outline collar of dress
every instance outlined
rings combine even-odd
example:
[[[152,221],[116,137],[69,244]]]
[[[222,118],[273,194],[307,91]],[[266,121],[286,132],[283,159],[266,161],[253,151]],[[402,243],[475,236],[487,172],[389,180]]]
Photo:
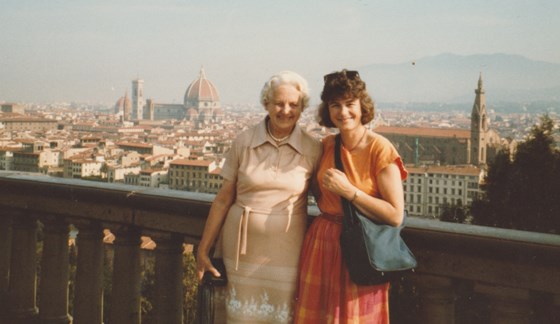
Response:
[[[256,125],[256,130],[254,134],[253,138],[251,142],[251,148],[255,148],[265,143],[270,143],[273,145],[277,145],[271,141],[267,135],[266,124],[268,119],[268,115],[263,121]],[[302,143],[302,129],[296,124],[286,143],[289,145],[300,154],[303,154]]]

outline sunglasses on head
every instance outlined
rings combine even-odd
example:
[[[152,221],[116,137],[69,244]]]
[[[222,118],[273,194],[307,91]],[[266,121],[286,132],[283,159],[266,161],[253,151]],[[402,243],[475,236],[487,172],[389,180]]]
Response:
[[[347,78],[352,80],[357,78],[358,77],[359,79],[359,75],[358,71],[350,70],[344,70],[340,72],[335,72],[328,74],[324,76],[324,81],[326,82],[333,79],[341,74],[345,75]]]

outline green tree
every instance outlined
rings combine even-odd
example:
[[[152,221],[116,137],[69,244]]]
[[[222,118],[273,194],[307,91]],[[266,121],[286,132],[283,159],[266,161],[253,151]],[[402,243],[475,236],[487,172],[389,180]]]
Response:
[[[471,206],[471,212],[473,216],[473,223],[480,225],[507,228],[512,228],[510,213],[509,198],[510,175],[512,171],[512,164],[509,150],[505,150],[498,153],[494,161],[489,167],[485,180],[481,187],[484,192],[482,196],[474,200]]]
[[[525,141],[519,144],[512,160],[509,159],[509,152],[501,152],[490,166],[482,188],[484,192],[481,198],[473,202],[471,209],[473,217],[473,223],[477,224],[532,231],[556,233],[560,233],[560,187],[558,179],[560,179],[560,154],[556,146],[553,135],[554,127],[554,121],[546,114],[541,118],[540,123],[534,126]]]
[[[448,204],[450,203],[445,203],[441,206],[440,220],[443,221],[457,223],[465,223],[468,214],[468,210],[466,206],[463,206],[462,202],[459,198],[456,203]]]
[[[155,291],[156,286],[155,273],[155,264],[156,260],[155,255],[152,251],[147,251],[143,250],[143,259],[141,287],[141,318],[143,323],[155,323],[154,313]]]
[[[185,271],[183,279],[184,294],[183,305],[183,315],[185,323],[194,323],[196,316],[197,302],[198,280],[196,270],[196,260],[194,254],[191,252],[183,252],[183,267]]]

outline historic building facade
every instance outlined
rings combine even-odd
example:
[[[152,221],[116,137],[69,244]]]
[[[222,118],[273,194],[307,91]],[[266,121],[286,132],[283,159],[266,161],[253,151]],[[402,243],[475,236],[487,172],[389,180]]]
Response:
[[[183,104],[174,104],[158,103],[151,99],[145,98],[144,91],[144,80],[138,79],[132,81],[132,100],[128,99],[127,93],[124,97],[119,98],[115,106],[115,113],[121,113],[124,120],[165,120],[169,119],[186,120],[196,123],[203,123],[218,122],[224,119],[224,115],[217,89],[211,81],[207,79],[204,69],[201,68],[198,78],[193,81],[187,88],[185,92]]]
[[[494,130],[489,129],[488,122],[485,93],[481,74],[478,81],[478,86],[475,90],[476,95],[471,114],[471,129],[455,129],[408,127],[396,127],[380,126],[375,129],[376,132],[385,136],[395,145],[406,164],[423,165],[459,165],[468,164],[478,166],[483,166],[493,159],[496,154],[506,144]]]
[[[483,179],[485,174],[483,169],[479,167],[471,165],[465,165],[457,166],[450,165],[446,166],[437,166],[407,167],[409,174],[407,180],[403,183],[403,187],[405,195],[405,207],[411,216],[420,216],[436,218],[440,215],[442,204],[469,206],[481,193],[480,184]]]
[[[126,91],[124,96],[119,98],[115,104],[114,109],[114,113],[117,115],[122,116],[122,119],[127,120],[131,120],[132,118],[132,103],[129,97],[128,96],[128,91],[127,93]]]
[[[200,160],[179,159],[170,162],[168,176],[170,189],[216,194],[221,187],[223,180],[220,173],[224,161],[216,162],[218,161]]]

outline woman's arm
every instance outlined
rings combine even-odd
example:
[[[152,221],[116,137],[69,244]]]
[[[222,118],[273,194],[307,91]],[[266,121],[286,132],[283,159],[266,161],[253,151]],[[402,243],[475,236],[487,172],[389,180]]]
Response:
[[[211,271],[214,276],[220,276],[220,274],[212,264],[208,255],[211,248],[220,232],[222,226],[229,209],[235,200],[236,196],[236,186],[235,182],[228,180],[224,180],[221,188],[216,196],[214,201],[211,206],[197,253],[197,274],[199,281],[202,280],[205,271]]]
[[[366,215],[372,218],[392,226],[399,226],[403,223],[404,197],[403,188],[400,171],[396,163],[391,163],[379,172],[377,179],[378,188],[380,192],[381,198],[376,198],[363,193],[356,198],[353,203],[356,207]],[[350,199],[352,199],[355,193],[353,193]]]
[[[398,226],[403,222],[404,196],[400,172],[397,164],[392,163],[380,171],[376,178],[376,181],[382,198],[378,198],[370,196],[360,190],[350,182],[344,173],[336,169],[329,169],[325,175],[323,182],[327,189],[334,192],[350,201],[363,213],[367,216],[377,221],[393,226]]]
[[[316,202],[318,202],[320,198],[321,194],[317,177],[317,174],[319,170],[324,148],[324,143],[320,142],[319,150],[314,162],[312,176],[311,174],[310,185],[310,190],[314,197]]]

